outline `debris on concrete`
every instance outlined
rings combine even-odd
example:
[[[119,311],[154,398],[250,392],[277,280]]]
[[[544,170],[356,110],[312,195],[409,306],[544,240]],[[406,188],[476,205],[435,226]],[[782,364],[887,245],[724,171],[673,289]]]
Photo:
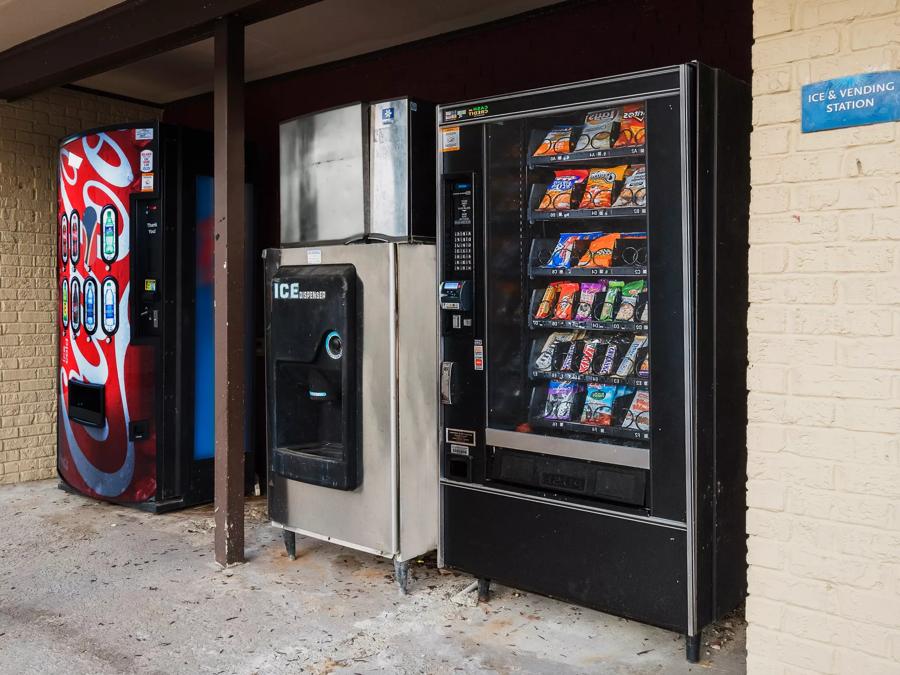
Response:
[[[469,576],[437,569],[433,556],[412,561],[409,596],[399,596],[392,578],[392,562],[312,539],[297,537],[297,561],[286,558],[280,531],[267,525],[263,498],[249,501],[246,537],[248,564],[222,569],[213,560],[211,506],[161,516],[96,502],[60,491],[52,480],[0,488],[0,641],[0,673],[120,674],[194,673],[226,674],[324,673],[529,673],[630,675],[648,673],[744,673],[744,622],[736,615],[706,631],[703,663],[691,665],[684,660],[684,639],[674,633],[494,584],[489,603],[477,603],[477,588]]]

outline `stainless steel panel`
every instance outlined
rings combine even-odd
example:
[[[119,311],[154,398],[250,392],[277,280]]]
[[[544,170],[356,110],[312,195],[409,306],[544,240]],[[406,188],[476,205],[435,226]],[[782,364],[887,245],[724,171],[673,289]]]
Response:
[[[486,428],[485,433],[486,444],[524,451],[631,467],[649,469],[650,465],[649,449],[597,442],[545,436],[498,429]]]
[[[363,236],[366,230],[368,210],[368,107],[360,103],[307,115],[283,122],[279,129],[280,168],[281,244],[286,245],[327,241],[345,241]]]
[[[281,265],[304,265],[320,256],[322,264],[347,263],[354,265],[362,288],[363,327],[362,390],[361,394],[363,479],[360,487],[352,491],[335,490],[270,475],[271,489],[286,492],[285,513],[270,513],[272,519],[286,527],[390,557],[396,553],[396,500],[394,491],[396,476],[396,373],[391,371],[394,352],[396,248],[393,244],[357,244],[283,249]]]
[[[409,118],[409,99],[397,99],[372,104],[370,108],[370,158],[371,162],[370,185],[371,205],[369,230],[373,237],[405,237],[409,235]]]
[[[437,400],[434,394],[437,384],[437,320],[433,309],[437,301],[436,266],[436,246],[423,244],[397,244],[398,330],[397,357],[399,436],[399,488],[400,546],[398,558],[403,561],[436,549],[439,523],[438,495],[439,489],[438,447],[435,432],[437,428]]]

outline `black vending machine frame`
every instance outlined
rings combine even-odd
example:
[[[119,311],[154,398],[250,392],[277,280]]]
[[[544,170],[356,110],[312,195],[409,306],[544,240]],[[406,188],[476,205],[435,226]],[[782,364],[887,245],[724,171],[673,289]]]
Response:
[[[478,576],[656,625],[685,634],[687,657],[697,661],[702,628],[738,606],[746,592],[745,484],[746,462],[746,336],[750,102],[749,87],[721,71],[693,63],[439,107],[438,114],[438,282],[468,280],[473,287],[471,311],[439,310],[441,501],[440,564]],[[488,385],[492,346],[488,329],[487,264],[498,265],[488,258],[488,123],[581,111],[639,100],[668,101],[671,110],[654,118],[677,120],[677,137],[654,147],[654,119],[648,111],[648,209],[657,214],[678,202],[674,218],[649,235],[654,353],[652,372],[654,399],[649,467],[615,466],[615,460],[567,459],[541,449],[541,435],[527,453],[487,443]],[[529,489],[492,480],[488,470],[494,457],[519,454],[529,462],[546,464],[552,480]],[[614,477],[620,487],[597,499],[581,498],[565,488],[594,473]],[[471,183],[471,224],[451,213],[455,185]],[[454,269],[460,236],[474,269]],[[652,158],[681,170],[662,174],[650,167]],[[641,500],[641,479],[647,481],[647,496]]]

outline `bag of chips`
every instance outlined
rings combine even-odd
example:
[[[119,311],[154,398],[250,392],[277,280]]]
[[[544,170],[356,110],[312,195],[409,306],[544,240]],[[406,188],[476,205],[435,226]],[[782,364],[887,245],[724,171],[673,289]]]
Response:
[[[587,390],[585,401],[580,420],[584,423],[599,426],[611,426],[613,417],[613,406],[617,392],[617,386],[606,384],[601,385],[589,384]]]
[[[616,242],[620,238],[620,233],[611,233],[599,236],[591,240],[588,248],[582,256],[578,263],[578,267],[586,267],[590,268],[601,267],[609,267],[612,261],[612,255]]]
[[[552,380],[549,385],[548,393],[545,405],[544,418],[551,420],[570,420],[576,396],[579,390],[578,383],[570,381],[562,381]]]
[[[612,143],[612,139],[617,132],[620,113],[617,107],[588,113],[585,118],[585,123],[575,147],[575,151],[609,149]]]
[[[618,135],[614,147],[625,147],[645,144],[645,116],[643,103],[625,105],[623,108],[622,118]]]
[[[628,377],[633,373],[638,356],[638,352],[647,344],[647,336],[636,336],[629,346],[616,371],[616,376],[621,377]]]
[[[615,315],[615,319],[619,321],[633,321],[635,317],[638,300],[645,288],[645,284],[644,280],[637,280],[625,284],[621,293],[621,301],[618,310]]]
[[[571,209],[572,195],[574,188],[584,182],[589,172],[584,169],[568,169],[555,171],[555,178],[548,188],[539,205],[537,210],[567,210]]]
[[[553,309],[557,297],[559,293],[562,282],[552,282],[546,289],[535,314],[535,319],[545,319],[549,317]]]
[[[620,165],[615,167],[591,169],[588,176],[586,188],[579,205],[580,209],[599,208],[607,208],[612,206],[614,192],[625,176],[629,165]]]
[[[647,194],[646,183],[646,167],[642,164],[631,166],[625,178],[625,184],[620,193],[613,206],[618,207],[642,207],[646,206],[646,198]]]
[[[554,282],[559,284],[559,296],[553,318],[559,320],[572,320],[575,297],[579,290],[579,284],[572,282]]]
[[[559,154],[564,154],[570,152],[572,148],[572,134],[575,128],[571,126],[555,126],[549,130],[543,141],[538,147],[533,155],[535,157]]]
[[[544,266],[550,268],[569,268],[575,254],[576,248],[579,249],[583,246],[583,242],[588,241],[599,233],[588,232],[586,233],[566,233],[560,234],[559,239],[548,261]]]
[[[610,281],[608,285],[606,295],[599,316],[599,321],[610,321],[613,317],[616,304],[625,285],[624,281]]]
[[[625,415],[623,428],[636,429],[643,431],[649,431],[650,400],[648,391],[644,389],[637,391]]]
[[[607,284],[605,279],[598,282],[587,282],[581,284],[581,288],[578,306],[575,316],[575,320],[587,320],[591,318],[594,304],[598,296],[605,291]]]

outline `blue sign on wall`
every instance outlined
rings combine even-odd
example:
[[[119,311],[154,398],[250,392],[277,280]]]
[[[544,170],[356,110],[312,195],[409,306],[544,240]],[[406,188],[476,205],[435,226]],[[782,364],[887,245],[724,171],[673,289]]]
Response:
[[[828,80],[802,86],[802,132],[806,133],[838,128],[887,122],[900,120],[900,71],[884,71]]]

